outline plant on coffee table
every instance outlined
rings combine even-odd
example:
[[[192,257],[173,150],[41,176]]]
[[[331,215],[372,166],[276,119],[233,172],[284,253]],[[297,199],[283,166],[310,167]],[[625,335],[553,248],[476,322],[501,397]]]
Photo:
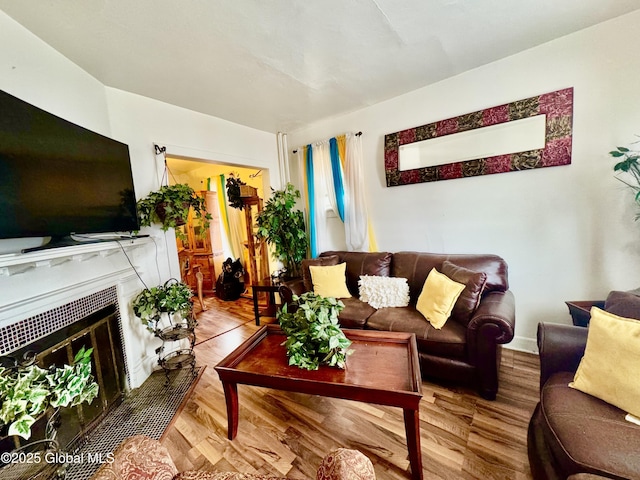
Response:
[[[338,315],[345,306],[341,301],[331,297],[322,297],[310,291],[299,296],[293,295],[293,302],[298,308],[292,313],[288,312],[288,305],[284,305],[277,315],[278,320],[283,331],[287,336],[285,344],[290,365],[296,365],[301,368],[312,370],[317,370],[320,364],[345,368],[351,342],[340,328],[338,321]]]

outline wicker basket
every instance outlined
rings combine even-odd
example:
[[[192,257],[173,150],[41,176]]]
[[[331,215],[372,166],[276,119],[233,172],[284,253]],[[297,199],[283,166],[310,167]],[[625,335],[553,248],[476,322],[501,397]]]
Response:
[[[240,197],[252,197],[257,196],[257,189],[254,187],[247,185],[240,185]]]

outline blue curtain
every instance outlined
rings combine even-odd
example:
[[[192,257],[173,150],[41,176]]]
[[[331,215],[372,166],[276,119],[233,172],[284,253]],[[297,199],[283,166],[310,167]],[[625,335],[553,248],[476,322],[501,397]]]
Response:
[[[309,217],[310,243],[310,248],[311,258],[315,258],[318,256],[317,247],[317,228],[315,218],[315,212],[316,208],[315,203],[314,173],[313,168],[313,159],[312,146],[308,145],[306,149],[306,165],[307,187],[307,194]]]
[[[344,199],[345,197],[342,170],[337,142],[337,139],[334,137],[330,139],[330,152],[332,172],[333,182],[335,191],[339,217],[344,223]]]

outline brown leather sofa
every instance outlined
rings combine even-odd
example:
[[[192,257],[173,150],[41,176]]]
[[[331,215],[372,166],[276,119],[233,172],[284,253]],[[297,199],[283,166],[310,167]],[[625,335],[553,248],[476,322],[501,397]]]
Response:
[[[548,480],[593,478],[640,479],[640,427],[625,420],[625,412],[597,398],[568,387],[584,354],[588,332],[586,327],[540,323],[537,335],[540,360],[540,400],[529,423],[528,436],[528,455],[534,480]],[[632,292],[611,292],[605,303],[605,310],[629,318],[640,318],[640,297]]]
[[[318,265],[328,265],[346,262],[347,286],[353,297],[342,299],[345,306],[338,319],[343,328],[361,328],[388,331],[412,332],[416,334],[422,378],[436,378],[474,386],[485,399],[495,399],[498,388],[498,372],[501,355],[501,345],[513,340],[515,323],[515,301],[508,284],[507,264],[500,256],[486,254],[462,254],[454,255],[414,252],[378,252],[372,253],[337,251],[323,252],[319,258],[310,261]],[[471,305],[462,305],[466,300],[459,299],[451,317],[441,330],[433,328],[415,308],[416,303],[428,274],[434,267],[441,272],[445,261],[464,270],[486,274],[486,281],[479,287],[479,303]],[[393,276],[407,278],[410,292],[410,302],[408,307],[382,308],[378,310],[359,300],[358,282],[361,275]],[[303,268],[303,279],[285,283],[279,288],[283,303],[291,304],[293,295],[299,295],[312,289],[308,269]]]

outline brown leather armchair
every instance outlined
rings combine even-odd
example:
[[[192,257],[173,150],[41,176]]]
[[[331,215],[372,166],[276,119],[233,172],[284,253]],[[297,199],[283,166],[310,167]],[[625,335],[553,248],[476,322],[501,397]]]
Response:
[[[515,324],[515,299],[509,288],[506,262],[498,256],[487,254],[461,254],[455,255],[415,252],[377,252],[373,253],[337,251],[323,252],[319,258],[307,261],[303,265],[303,279],[284,283],[279,292],[284,303],[290,305],[294,294],[298,295],[313,289],[307,265],[333,265],[346,262],[346,284],[353,297],[341,299],[346,306],[338,318],[343,328],[361,328],[388,331],[412,332],[416,334],[422,378],[436,378],[474,386],[485,399],[495,399],[498,388],[498,372],[501,355],[501,345],[513,340]],[[442,272],[446,261],[467,273],[468,278],[481,276],[482,285],[475,285],[477,296],[461,295],[451,316],[442,329],[436,329],[416,310],[415,305],[429,273],[433,267]],[[410,296],[409,307],[381,308],[377,310],[359,299],[358,281],[361,275],[375,275],[407,278]],[[460,282],[470,287],[474,280]]]
[[[640,479],[640,427],[625,420],[625,412],[599,399],[569,387],[585,350],[588,329],[583,327],[545,323],[539,323],[537,336],[540,359],[540,400],[529,423],[528,436],[528,453],[531,471],[535,480],[593,479],[597,478]]]

